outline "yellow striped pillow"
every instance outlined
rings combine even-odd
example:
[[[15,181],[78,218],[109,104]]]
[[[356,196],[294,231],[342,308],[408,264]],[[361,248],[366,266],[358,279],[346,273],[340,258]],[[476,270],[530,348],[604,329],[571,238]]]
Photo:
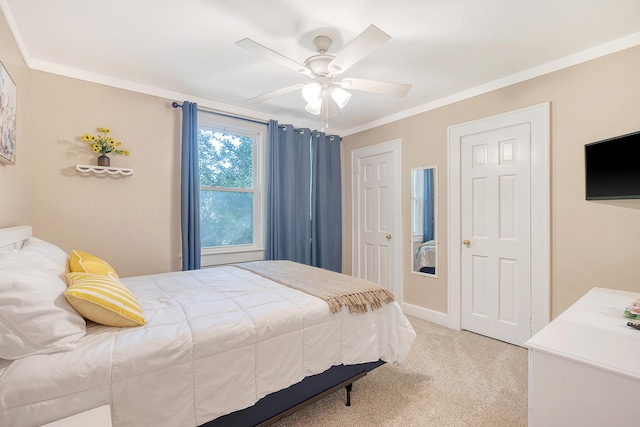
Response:
[[[70,257],[69,264],[71,272],[82,272],[98,274],[111,277],[118,278],[118,276],[114,268],[105,261],[98,257],[79,250],[73,250]]]
[[[130,326],[137,326],[146,324],[142,310],[134,295],[116,278],[96,274],[80,272],[72,272],[67,275],[69,285],[64,294],[68,302],[84,317],[97,323],[109,326],[125,327]]]

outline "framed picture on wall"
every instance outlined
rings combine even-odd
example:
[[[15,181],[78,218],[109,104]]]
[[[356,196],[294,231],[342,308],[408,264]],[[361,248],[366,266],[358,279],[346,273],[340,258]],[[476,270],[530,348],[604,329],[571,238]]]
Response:
[[[0,163],[11,164],[15,164],[16,138],[16,107],[17,95],[16,86],[1,62],[0,63]]]

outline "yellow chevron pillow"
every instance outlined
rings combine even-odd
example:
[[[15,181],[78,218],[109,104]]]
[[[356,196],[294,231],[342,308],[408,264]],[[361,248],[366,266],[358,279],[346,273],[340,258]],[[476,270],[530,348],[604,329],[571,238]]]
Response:
[[[79,250],[73,250],[71,254],[69,264],[71,272],[83,272],[103,275],[115,278],[119,278],[114,268],[110,266],[107,262],[95,256]]]
[[[146,324],[142,310],[134,295],[117,279],[112,277],[89,273],[79,272],[68,273],[68,287],[64,294],[68,302],[85,318],[104,325],[122,327],[137,326]]]

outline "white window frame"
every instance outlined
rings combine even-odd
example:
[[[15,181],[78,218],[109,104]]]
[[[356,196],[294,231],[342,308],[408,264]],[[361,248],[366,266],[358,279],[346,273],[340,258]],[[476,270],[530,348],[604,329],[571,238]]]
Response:
[[[202,247],[201,252],[201,266],[205,267],[224,264],[264,259],[264,250],[266,218],[266,131],[266,125],[243,120],[230,118],[205,112],[198,112],[198,132],[202,129],[239,135],[252,138],[254,143],[253,159],[254,229],[254,243],[249,245],[242,245],[219,247]]]

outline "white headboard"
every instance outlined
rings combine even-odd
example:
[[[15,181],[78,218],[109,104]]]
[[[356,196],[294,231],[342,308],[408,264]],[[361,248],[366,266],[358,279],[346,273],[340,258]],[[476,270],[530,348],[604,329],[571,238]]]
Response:
[[[13,248],[20,249],[25,239],[32,236],[32,226],[18,226],[16,227],[4,228],[0,228],[0,250],[5,249],[11,249]]]

